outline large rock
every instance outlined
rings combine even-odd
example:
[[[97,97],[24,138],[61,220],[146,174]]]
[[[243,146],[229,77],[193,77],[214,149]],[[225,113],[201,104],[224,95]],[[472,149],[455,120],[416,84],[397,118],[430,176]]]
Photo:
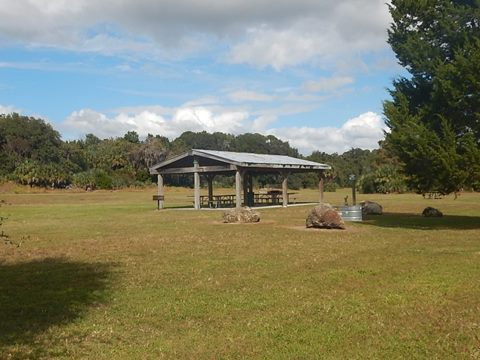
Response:
[[[260,221],[260,217],[257,212],[248,207],[243,207],[238,209],[237,208],[228,210],[223,213],[223,223],[255,223]]]
[[[312,209],[306,220],[306,228],[316,228],[339,229],[345,229],[345,224],[341,216],[331,205],[327,204],[320,204]]]
[[[369,201],[365,201],[360,203],[362,207],[362,214],[365,215],[382,215],[383,213],[383,207],[379,204],[375,202]]]
[[[443,215],[443,213],[439,210],[435,208],[431,207],[428,207],[423,210],[422,215],[426,217],[442,217]]]

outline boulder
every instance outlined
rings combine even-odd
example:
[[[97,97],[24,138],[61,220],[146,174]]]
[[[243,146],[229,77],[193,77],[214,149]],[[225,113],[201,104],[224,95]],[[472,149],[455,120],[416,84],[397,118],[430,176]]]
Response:
[[[243,207],[238,209],[237,208],[228,210],[223,213],[223,223],[255,223],[260,221],[260,217],[257,212],[248,207]]]
[[[439,210],[435,208],[431,207],[428,207],[423,210],[422,215],[426,217],[442,217],[443,215],[443,213]]]
[[[383,207],[379,204],[375,202],[369,201],[365,201],[360,203],[362,207],[362,214],[365,215],[382,215],[383,213]]]
[[[345,229],[345,224],[341,216],[331,205],[327,204],[321,204],[314,207],[309,214],[306,220],[306,228],[315,228],[338,229]]]

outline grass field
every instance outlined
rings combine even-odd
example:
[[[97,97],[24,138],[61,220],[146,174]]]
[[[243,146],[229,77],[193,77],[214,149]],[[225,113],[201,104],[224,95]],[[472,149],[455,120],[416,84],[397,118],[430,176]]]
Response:
[[[347,223],[347,230],[305,230],[304,225],[309,206],[261,210],[261,223],[240,225],[222,224],[220,211],[155,210],[151,197],[155,190],[81,193],[59,191],[30,193],[19,190],[0,193],[7,204],[0,208],[0,214],[8,217],[1,229],[16,239],[26,236],[20,247],[0,243],[0,358],[149,359],[251,359],[385,358],[390,359],[480,358],[480,194],[462,194],[454,201],[453,196],[430,201],[417,195],[359,195],[359,200],[373,200],[383,204],[386,215],[369,218],[362,223]],[[191,190],[166,189],[167,206],[191,205]],[[427,205],[439,208],[446,216],[440,219],[421,218],[420,213]],[[347,192],[326,193],[325,201],[340,205]],[[298,200],[316,200],[317,194],[312,191],[302,191]]]

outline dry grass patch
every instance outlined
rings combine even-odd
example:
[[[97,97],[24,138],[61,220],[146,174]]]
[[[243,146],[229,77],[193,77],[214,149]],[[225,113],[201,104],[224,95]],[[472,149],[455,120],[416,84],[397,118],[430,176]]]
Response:
[[[472,358],[480,349],[478,319],[480,311],[480,223],[479,194],[462,194],[459,199],[426,200],[416,195],[359,196],[359,200],[373,200],[383,205],[388,214],[361,223],[347,224],[347,230],[308,230],[303,227],[310,206],[261,210],[261,223],[233,225],[220,223],[221,212],[212,211],[155,211],[150,190],[130,192],[114,192],[31,194],[2,194],[12,205],[1,209],[9,214],[4,230],[15,236],[30,235],[30,240],[17,249],[2,247],[0,270],[0,358],[73,358],[120,359],[302,358],[386,358]],[[190,190],[167,189],[167,206],[188,206]],[[421,209],[432,204],[446,214],[443,219],[425,219],[420,216]],[[340,204],[347,192],[326,193],[326,200],[335,205]],[[308,200],[315,199],[316,192],[303,191],[297,196]]]

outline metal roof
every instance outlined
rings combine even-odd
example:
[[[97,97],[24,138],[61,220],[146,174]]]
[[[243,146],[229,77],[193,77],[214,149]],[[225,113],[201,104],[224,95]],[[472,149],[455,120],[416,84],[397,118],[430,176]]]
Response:
[[[195,156],[207,158],[241,167],[250,168],[285,168],[303,170],[311,169],[312,170],[328,170],[332,168],[329,165],[305,160],[283,155],[262,154],[211,150],[193,149],[191,151],[175,157],[166,160],[151,167],[149,172],[154,173],[167,166],[188,157]]]
[[[261,165],[286,166],[312,167],[318,169],[328,169],[332,168],[328,165],[283,155],[260,154],[252,153],[233,152],[223,151],[207,150],[193,149],[194,155],[200,155],[204,154],[226,162],[232,163],[236,165],[242,166]]]

